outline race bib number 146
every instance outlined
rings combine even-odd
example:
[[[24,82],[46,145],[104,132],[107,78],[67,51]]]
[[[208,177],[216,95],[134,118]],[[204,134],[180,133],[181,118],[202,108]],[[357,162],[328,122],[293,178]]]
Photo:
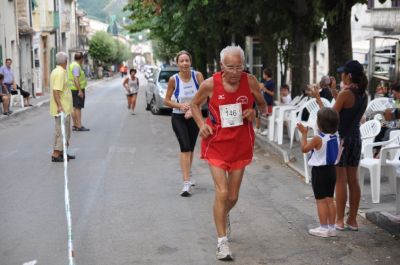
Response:
[[[242,106],[240,102],[235,104],[221,105],[219,107],[220,112],[221,124],[222,128],[232,127],[239,126],[243,124],[242,110]]]

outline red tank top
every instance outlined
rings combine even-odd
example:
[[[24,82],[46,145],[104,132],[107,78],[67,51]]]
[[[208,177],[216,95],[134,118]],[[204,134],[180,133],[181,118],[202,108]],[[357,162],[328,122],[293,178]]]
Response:
[[[216,159],[229,162],[252,159],[254,143],[254,137],[253,124],[245,119],[243,121],[243,125],[234,127],[222,128],[219,106],[222,105],[241,103],[242,107],[242,112],[253,107],[254,99],[248,84],[248,77],[247,73],[242,73],[238,89],[234,92],[229,92],[225,91],[222,81],[222,73],[218,72],[213,75],[214,88],[213,89],[213,94],[208,103],[209,112],[209,116],[206,120],[207,124],[211,126],[213,130],[213,134],[202,140],[201,153],[201,158],[206,159]]]

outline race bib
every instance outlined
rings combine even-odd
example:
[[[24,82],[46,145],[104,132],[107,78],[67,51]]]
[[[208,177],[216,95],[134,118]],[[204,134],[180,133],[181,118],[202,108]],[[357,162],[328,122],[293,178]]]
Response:
[[[232,127],[239,126],[243,124],[242,110],[242,106],[240,102],[235,104],[221,105],[219,107],[220,112],[221,124],[222,128]]]

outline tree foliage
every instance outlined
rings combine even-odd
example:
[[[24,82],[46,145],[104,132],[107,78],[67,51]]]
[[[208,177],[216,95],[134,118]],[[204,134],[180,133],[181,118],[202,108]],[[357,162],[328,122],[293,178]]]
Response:
[[[164,59],[170,57],[179,50],[184,49],[192,53],[194,60],[194,66],[205,73],[205,65],[209,66],[218,60],[219,51],[225,46],[231,43],[239,44],[244,48],[245,36],[258,36],[261,40],[262,65],[276,70],[278,62],[285,69],[290,67],[292,75],[292,91],[297,95],[309,82],[309,72],[310,58],[309,53],[311,42],[328,37],[329,47],[330,70],[336,69],[338,65],[351,58],[351,45],[350,20],[351,8],[357,3],[366,3],[366,0],[334,0],[330,1],[320,0],[258,0],[250,1],[227,0],[223,1],[215,0],[130,0],[125,10],[130,12],[130,18],[132,23],[126,28],[132,32],[150,29],[150,38],[156,41],[155,53],[158,57]],[[281,76],[283,82],[287,81],[286,71],[282,71]]]
[[[120,64],[124,61],[128,60],[131,54],[131,53],[127,45],[121,41],[116,39],[114,39],[116,50],[115,56],[112,61],[113,61],[114,64]]]
[[[184,0],[145,1],[133,0],[125,7],[132,12],[130,18],[133,22],[128,28],[132,33],[146,28],[151,30],[150,37],[158,41],[159,45],[157,48],[159,54],[169,54],[173,49],[175,53],[182,49],[187,50],[192,53],[194,60],[193,65],[201,70],[205,70],[206,64],[213,64],[214,60],[218,58],[218,53],[221,48],[233,42],[244,46],[244,39],[245,33],[251,31],[251,24],[254,24],[255,16],[251,11],[253,9],[243,1],[239,1],[229,0],[225,1],[211,0],[194,0],[190,1]]]
[[[104,62],[108,63],[113,61],[112,60],[116,57],[116,45],[112,37],[107,33],[103,31],[97,31],[92,37],[89,42],[89,55],[95,60]]]
[[[128,59],[130,55],[130,51],[127,45],[122,42],[122,41],[115,39],[109,34],[103,31],[97,31],[93,36],[89,42],[89,55],[95,60],[99,62],[103,62],[107,64],[119,64],[124,61]]]

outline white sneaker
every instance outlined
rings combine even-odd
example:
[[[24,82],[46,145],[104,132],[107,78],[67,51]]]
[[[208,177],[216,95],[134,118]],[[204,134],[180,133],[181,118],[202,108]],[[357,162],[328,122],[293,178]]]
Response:
[[[226,219],[226,235],[228,239],[229,241],[230,239],[231,233],[231,229],[230,218],[229,214],[227,214]]]
[[[265,130],[260,133],[260,134],[264,136],[268,135],[268,131],[266,128]]]
[[[325,237],[323,238],[329,237],[329,229],[321,227],[320,225],[319,227],[311,229],[309,229],[309,234],[320,237]]]
[[[196,181],[192,179],[188,182],[190,182],[191,186],[196,186]]]
[[[181,193],[179,194],[183,197],[187,197],[191,195],[190,190],[191,186],[191,182],[190,181],[186,182],[185,180]]]
[[[328,235],[331,237],[336,237],[337,235],[337,231],[335,227],[331,228],[328,228]]]
[[[229,247],[229,243],[227,240],[223,240],[222,242],[217,245],[216,258],[219,260],[233,260],[232,252],[231,252]]]

